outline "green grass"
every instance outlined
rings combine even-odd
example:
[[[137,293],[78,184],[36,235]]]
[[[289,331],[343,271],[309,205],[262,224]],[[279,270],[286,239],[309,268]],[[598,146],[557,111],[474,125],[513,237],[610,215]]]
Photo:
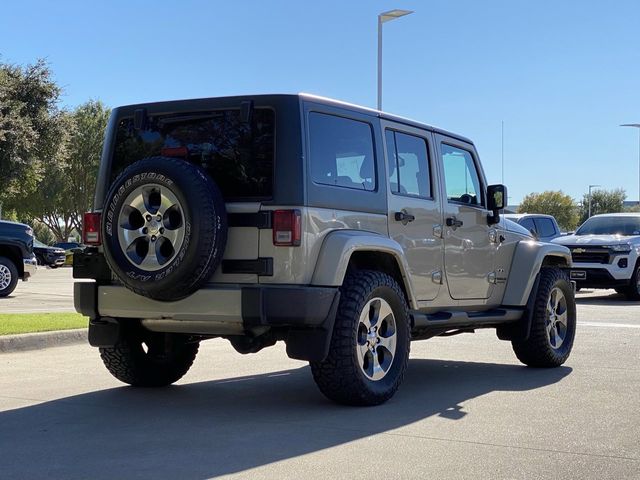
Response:
[[[0,314],[0,335],[8,335],[37,332],[83,328],[88,327],[88,318],[78,313],[39,313],[37,314]]]

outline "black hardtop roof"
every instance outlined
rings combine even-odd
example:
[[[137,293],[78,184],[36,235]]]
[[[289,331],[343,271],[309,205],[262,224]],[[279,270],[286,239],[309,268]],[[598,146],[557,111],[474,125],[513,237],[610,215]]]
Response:
[[[200,98],[196,99],[174,100],[126,105],[114,108],[114,112],[122,116],[132,115],[134,110],[144,108],[151,114],[156,114],[170,113],[177,108],[183,111],[192,109],[197,110],[206,109],[214,101],[222,107],[230,107],[239,106],[241,101],[252,100],[256,106],[262,106],[297,103],[301,100],[343,108],[355,111],[368,115],[418,128],[424,129],[455,138],[473,145],[470,139],[458,134],[407,118],[370,108],[334,99],[303,93],[297,94],[265,94]]]

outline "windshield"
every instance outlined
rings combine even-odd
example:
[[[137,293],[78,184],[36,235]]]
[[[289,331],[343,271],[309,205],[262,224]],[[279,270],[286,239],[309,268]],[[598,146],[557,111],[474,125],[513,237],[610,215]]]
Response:
[[[33,243],[35,247],[45,248],[49,248],[49,246],[36,239],[35,238]]]
[[[627,236],[634,235],[640,235],[640,216],[636,217],[617,216],[615,217],[593,217],[589,219],[576,231],[575,235],[623,235]]]

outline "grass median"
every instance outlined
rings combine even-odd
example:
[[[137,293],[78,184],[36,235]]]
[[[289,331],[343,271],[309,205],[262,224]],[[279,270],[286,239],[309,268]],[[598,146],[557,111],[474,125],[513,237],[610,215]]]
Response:
[[[8,335],[39,332],[85,328],[88,326],[88,318],[78,313],[42,313],[40,314],[0,314],[0,335]]]

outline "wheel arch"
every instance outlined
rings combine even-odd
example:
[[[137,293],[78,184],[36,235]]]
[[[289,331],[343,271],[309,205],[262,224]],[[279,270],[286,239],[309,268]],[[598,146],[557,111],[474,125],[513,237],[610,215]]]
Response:
[[[316,264],[311,283],[318,286],[341,286],[349,269],[360,269],[377,270],[386,273],[396,280],[403,291],[407,300],[408,305],[413,309],[417,309],[417,301],[414,294],[409,275],[410,271],[401,246],[392,239],[375,233],[350,230],[340,230],[328,234],[324,240]]]
[[[0,245],[0,257],[5,257],[12,261],[16,268],[21,279],[24,275],[24,266],[21,252],[19,248],[15,246],[7,245]]]
[[[512,261],[509,276],[502,304],[512,306],[521,306],[526,305],[531,291],[535,283],[537,275],[542,267],[557,267],[565,269],[571,268],[572,262],[570,250],[566,247],[556,244],[531,241],[521,241],[516,248]]]

